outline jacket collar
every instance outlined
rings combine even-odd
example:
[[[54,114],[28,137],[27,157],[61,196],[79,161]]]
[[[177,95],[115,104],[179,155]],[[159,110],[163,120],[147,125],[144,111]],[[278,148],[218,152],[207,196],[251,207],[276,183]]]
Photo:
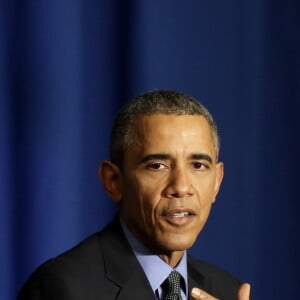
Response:
[[[135,299],[152,300],[156,298],[145,274],[142,268],[136,258],[122,230],[119,222],[119,218],[115,218],[113,222],[108,225],[104,230],[100,240],[101,246],[103,250],[103,256],[105,267],[106,276],[108,280],[112,282],[115,286],[116,299],[124,300]],[[190,295],[190,292],[193,287],[205,288],[205,277],[194,268],[193,263],[193,259],[188,255],[188,284],[189,288],[188,295]]]
[[[118,295],[116,298],[121,300],[130,299],[135,299],[140,298],[144,300],[152,300],[156,298],[145,275],[123,233],[118,218],[116,218],[113,222],[106,227],[100,240],[103,251],[103,257],[105,266],[106,278],[116,285]]]

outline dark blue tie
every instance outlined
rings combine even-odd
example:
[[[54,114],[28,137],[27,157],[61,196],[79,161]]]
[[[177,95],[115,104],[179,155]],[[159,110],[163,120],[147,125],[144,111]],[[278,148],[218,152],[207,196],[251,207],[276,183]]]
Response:
[[[176,271],[172,271],[169,275],[168,277],[163,284],[163,289],[165,293],[166,296],[165,296],[164,300],[182,300],[180,290],[181,285],[180,284],[181,278],[180,274]]]

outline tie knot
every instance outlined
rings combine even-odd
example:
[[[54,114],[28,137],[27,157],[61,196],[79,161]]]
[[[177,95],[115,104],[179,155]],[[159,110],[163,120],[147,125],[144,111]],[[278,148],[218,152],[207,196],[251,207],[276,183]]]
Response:
[[[172,271],[169,275],[167,279],[165,281],[163,285],[166,287],[164,289],[166,294],[165,300],[181,300],[180,291],[181,283],[181,278],[180,274],[176,271]]]

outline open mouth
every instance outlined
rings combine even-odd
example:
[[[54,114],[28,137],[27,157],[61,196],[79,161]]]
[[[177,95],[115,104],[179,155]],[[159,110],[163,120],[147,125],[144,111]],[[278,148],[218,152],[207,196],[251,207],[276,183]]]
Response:
[[[176,212],[174,213],[170,213],[166,215],[168,216],[177,218],[181,218],[186,217],[190,215],[192,215],[188,212]]]
[[[185,226],[192,223],[195,219],[196,213],[194,210],[185,208],[180,208],[182,209],[171,209],[166,211],[162,216],[163,216],[165,221],[166,221],[173,226],[179,227],[180,226]]]
[[[182,218],[186,217],[195,216],[196,214],[194,210],[185,208],[181,208],[179,209],[171,209],[165,212],[163,215],[167,217]]]

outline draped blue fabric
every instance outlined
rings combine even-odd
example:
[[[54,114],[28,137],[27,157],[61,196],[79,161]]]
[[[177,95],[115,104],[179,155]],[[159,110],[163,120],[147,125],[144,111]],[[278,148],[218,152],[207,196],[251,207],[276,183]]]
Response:
[[[1,299],[15,299],[17,291],[29,275],[39,264],[69,248],[91,233],[102,228],[115,214],[116,208],[105,194],[97,177],[97,169],[100,161],[108,157],[109,132],[115,113],[125,101],[145,91],[156,89],[174,89],[194,96],[209,108],[217,120],[222,140],[221,159],[225,164],[225,177],[222,188],[207,225],[190,252],[198,258],[213,262],[252,284],[253,299],[297,299],[299,278],[299,171],[300,48],[300,2],[296,0],[277,1],[257,0],[202,1],[198,0],[183,1],[41,0],[1,0],[0,7],[0,198],[0,291]]]

